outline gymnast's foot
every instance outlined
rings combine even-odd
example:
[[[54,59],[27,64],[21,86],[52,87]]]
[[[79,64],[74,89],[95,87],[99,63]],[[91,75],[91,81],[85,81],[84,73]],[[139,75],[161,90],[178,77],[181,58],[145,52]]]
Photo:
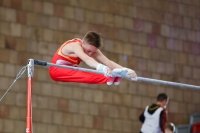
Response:
[[[120,77],[115,77],[114,82],[115,85],[119,85],[122,78]]]
[[[121,80],[121,78],[119,77],[109,77],[108,82],[107,80],[107,85],[112,85],[114,82],[115,85],[119,85]]]

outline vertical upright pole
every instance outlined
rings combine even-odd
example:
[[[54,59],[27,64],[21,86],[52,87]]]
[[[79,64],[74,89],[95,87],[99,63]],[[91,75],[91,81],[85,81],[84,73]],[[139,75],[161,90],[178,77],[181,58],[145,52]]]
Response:
[[[26,114],[27,112],[26,121],[26,133],[32,133],[32,81],[34,70],[34,61],[33,59],[29,59],[28,62],[27,69],[28,67],[28,80],[27,95],[27,105]]]

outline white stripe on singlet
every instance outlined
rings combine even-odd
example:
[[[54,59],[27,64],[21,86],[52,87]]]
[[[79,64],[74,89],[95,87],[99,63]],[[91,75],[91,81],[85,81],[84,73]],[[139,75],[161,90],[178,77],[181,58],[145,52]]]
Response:
[[[59,60],[56,61],[57,66],[58,65],[62,65],[73,66],[77,67],[79,65],[75,64],[74,64],[68,61],[59,59]]]

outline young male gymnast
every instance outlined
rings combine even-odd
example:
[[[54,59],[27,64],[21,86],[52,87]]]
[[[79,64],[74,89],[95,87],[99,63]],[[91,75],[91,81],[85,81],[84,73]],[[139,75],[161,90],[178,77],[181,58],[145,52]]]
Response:
[[[67,41],[61,45],[54,55],[51,62],[60,65],[74,66],[78,66],[81,61],[85,62],[87,65],[105,74],[99,74],[68,69],[64,68],[54,67],[50,67],[49,72],[50,75],[52,79],[56,81],[67,82],[77,82],[81,83],[98,84],[102,84],[106,83],[109,85],[113,84],[118,85],[120,82],[122,76],[127,76],[131,80],[135,80],[137,77],[135,71],[128,68],[123,67],[120,65],[110,60],[105,56],[104,56],[100,50],[103,44],[103,39],[101,38],[101,34],[98,33],[93,31],[90,31],[86,33],[86,35],[81,39],[77,38]],[[113,74],[118,74],[118,76],[116,77],[110,76]],[[99,62],[95,61],[98,60]]]

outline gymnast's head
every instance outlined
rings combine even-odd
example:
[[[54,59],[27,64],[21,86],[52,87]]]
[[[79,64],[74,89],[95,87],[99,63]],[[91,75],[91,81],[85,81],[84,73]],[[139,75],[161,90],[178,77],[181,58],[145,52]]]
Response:
[[[98,33],[94,31],[90,31],[86,33],[82,40],[83,41],[82,46],[85,53],[89,56],[90,56],[103,46],[103,40],[100,33]]]

